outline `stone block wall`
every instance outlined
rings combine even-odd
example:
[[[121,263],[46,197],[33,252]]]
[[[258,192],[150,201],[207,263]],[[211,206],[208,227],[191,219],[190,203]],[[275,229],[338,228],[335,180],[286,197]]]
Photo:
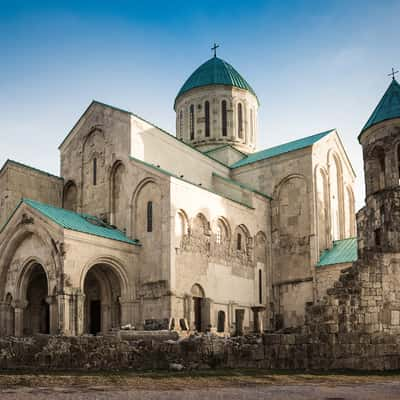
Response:
[[[91,337],[87,336],[75,337],[38,336],[27,338],[0,338],[0,370],[14,369],[39,369],[66,370],[70,369],[101,370],[130,369],[141,370],[170,369],[172,364],[180,364],[186,370],[217,368],[256,368],[290,370],[323,370],[346,369],[369,370],[395,370],[400,368],[400,337],[387,334],[343,334],[331,333],[317,338],[313,335],[297,334],[274,334],[228,338],[208,335],[194,336],[179,340],[154,340],[154,336],[144,337],[140,340],[124,340],[114,337]]]

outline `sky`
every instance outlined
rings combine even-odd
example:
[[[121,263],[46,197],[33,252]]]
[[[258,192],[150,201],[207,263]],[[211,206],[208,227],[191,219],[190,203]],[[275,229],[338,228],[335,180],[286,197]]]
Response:
[[[168,1],[88,0],[82,1],[0,0],[0,165],[10,158],[59,175],[59,145],[90,102],[95,99],[133,112],[175,134],[174,99],[182,84],[197,67],[212,56],[211,47],[214,42],[220,44],[217,55],[232,64],[254,88],[260,100],[258,150],[336,127],[356,171],[356,205],[359,209],[364,203],[362,151],[356,137],[390,83],[389,73],[392,67],[400,67],[400,31],[398,20],[400,13],[400,1],[383,0],[311,1],[257,1]]]

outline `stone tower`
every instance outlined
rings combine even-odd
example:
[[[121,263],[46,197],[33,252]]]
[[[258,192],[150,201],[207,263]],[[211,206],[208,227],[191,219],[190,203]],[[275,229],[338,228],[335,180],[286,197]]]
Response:
[[[214,56],[194,71],[181,88],[175,100],[174,107],[176,114],[176,126],[177,138],[201,150],[206,151],[224,145],[230,145],[245,153],[250,153],[255,150],[257,138],[257,116],[259,103],[255,92],[243,77],[226,61]]]
[[[400,138],[400,85],[394,78],[358,137],[363,149],[364,167],[366,191],[366,206],[360,210],[357,217],[359,237],[359,252],[362,257],[364,252],[385,253],[400,253]]]

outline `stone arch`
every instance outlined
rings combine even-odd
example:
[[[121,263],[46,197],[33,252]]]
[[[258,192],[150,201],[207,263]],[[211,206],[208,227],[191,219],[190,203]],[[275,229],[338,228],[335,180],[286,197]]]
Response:
[[[83,313],[84,317],[83,326],[83,331],[87,333],[96,334],[100,332],[107,332],[113,328],[119,328],[123,320],[126,320],[126,316],[122,315],[123,313],[120,300],[130,298],[127,273],[121,262],[109,257],[101,257],[92,261],[85,266],[82,272],[80,280],[80,287],[84,296]]]
[[[191,225],[191,235],[200,237],[204,235],[208,235],[210,230],[210,225],[206,217],[203,213],[198,213],[193,219]]]
[[[234,248],[235,251],[243,253],[248,253],[249,249],[250,242],[251,236],[250,232],[246,225],[242,224],[240,224],[240,225],[236,227],[234,234],[233,240],[232,240]]]
[[[180,209],[176,212],[175,219],[175,229],[176,247],[181,247],[182,241],[183,239],[189,235],[189,221],[187,215],[185,211],[181,209]]]
[[[65,184],[63,192],[63,208],[64,208],[71,211],[77,211],[78,203],[78,190],[76,185],[74,181],[70,180]]]
[[[51,237],[50,233],[42,226],[34,225],[27,225],[22,228],[18,225],[6,234],[3,243],[0,247],[0,299],[5,297],[5,292],[10,265],[16,253],[23,243],[31,237],[35,237],[46,250],[46,260],[41,260],[36,257],[31,257],[24,260],[22,272],[30,262],[38,262],[45,267],[49,278],[49,291],[56,285],[59,275],[58,271],[61,271],[61,256],[55,242]],[[19,294],[17,291],[17,286],[14,287],[14,299],[19,300]],[[21,270],[17,276],[21,277]]]
[[[306,178],[302,175],[298,174],[292,174],[281,180],[275,190],[276,195],[274,197],[277,201],[278,210],[277,219],[274,224],[278,229],[280,236],[287,236],[295,238],[299,238],[308,237],[310,233],[310,214],[309,207],[308,186]]]
[[[84,204],[86,200],[85,193],[90,193],[93,185],[93,174],[96,173],[96,187],[102,184],[104,178],[105,148],[105,131],[98,126],[93,126],[88,133],[82,142],[82,160],[80,197],[81,203],[80,205],[82,210],[84,208]],[[96,171],[93,170],[93,160],[96,159]]]
[[[314,175],[315,189],[316,222],[319,248],[319,252],[321,252],[329,247],[330,241],[330,221],[329,198],[329,184],[328,173],[324,167],[320,166],[316,166]]]
[[[89,261],[84,267],[81,272],[79,280],[79,286],[82,292],[84,288],[84,281],[86,276],[88,272],[93,266],[98,265],[106,265],[113,270],[116,276],[118,276],[121,286],[121,296],[125,298],[131,298],[135,294],[131,294],[130,291],[131,285],[129,285],[129,280],[127,272],[127,268],[124,266],[123,262],[115,257],[107,256],[97,257]]]
[[[353,237],[356,235],[355,230],[355,200],[353,191],[351,187],[352,186],[346,185],[345,194],[345,237]]]
[[[214,227],[215,239],[216,244],[226,244],[230,242],[232,235],[232,231],[230,225],[228,221],[225,217],[219,216],[214,223]]]
[[[266,262],[266,253],[267,247],[266,249],[267,241],[266,234],[262,231],[260,231],[256,234],[255,239],[254,249],[255,255],[255,261],[258,262],[263,263],[265,266]]]
[[[130,233],[131,237],[136,238],[138,234],[137,230],[138,220],[138,201],[140,196],[148,185],[153,185],[158,186],[158,181],[151,177],[147,177],[140,181],[133,193],[130,204]],[[161,207],[161,203],[157,206]],[[160,194],[160,200],[161,198],[161,192]],[[145,210],[143,214],[145,214]],[[145,226],[143,223],[143,227]]]
[[[111,169],[109,181],[110,191],[110,222],[114,225],[123,230],[125,228],[125,220],[123,210],[124,201],[123,196],[123,178],[125,171],[125,167],[121,160],[117,160],[114,164]]]
[[[25,306],[23,312],[23,334],[31,335],[37,333],[42,333],[47,334],[51,333],[51,318],[55,316],[50,316],[50,306],[49,297],[51,292],[49,290],[50,284],[47,272],[43,264],[35,261],[30,261],[25,267],[20,277],[20,281],[18,283],[18,287],[20,303],[24,303]]]
[[[386,169],[385,150],[383,146],[377,144],[370,149],[367,154],[366,167],[366,174],[367,194],[370,194],[385,188],[386,174]]]
[[[3,336],[13,336],[15,333],[15,324],[14,303],[12,294],[9,291],[5,297],[4,306],[4,314],[3,323],[0,324],[0,335]]]
[[[329,186],[329,198],[331,222],[331,236],[332,240],[338,240],[344,237],[345,224],[344,217],[344,196],[343,173],[342,164],[338,155],[335,151],[330,151],[328,154]]]
[[[192,297],[193,305],[193,318],[194,326],[193,324],[194,329],[200,332],[204,330],[204,324],[205,320],[204,316],[205,306],[205,294],[204,290],[201,285],[196,283],[192,287],[190,292]]]

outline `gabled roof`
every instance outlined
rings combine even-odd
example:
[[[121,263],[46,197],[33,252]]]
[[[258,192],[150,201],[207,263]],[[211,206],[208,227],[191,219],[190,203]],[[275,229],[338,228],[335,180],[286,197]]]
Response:
[[[16,160],[7,159],[0,170],[0,174],[1,174],[8,164],[14,165],[19,167],[26,168],[38,173],[51,177],[61,180],[63,180],[63,178],[45,171],[41,170],[31,166],[24,164],[20,162],[14,161]]]
[[[400,118],[400,86],[398,82],[393,78],[391,83],[367,122],[364,126],[358,138],[360,138],[361,134],[366,130],[372,126],[386,120],[396,118]]]
[[[66,229],[80,232],[109,239],[136,245],[140,245],[140,243],[136,240],[129,239],[123,232],[105,223],[98,218],[86,214],[82,214],[71,211],[35,201],[28,199],[23,199],[21,202],[31,207],[58,225]]]
[[[337,240],[333,242],[333,247],[330,249],[324,251],[321,256],[320,260],[317,264],[318,267],[323,266],[335,264],[348,263],[354,262],[358,259],[357,250],[357,238],[348,238],[350,239]]]
[[[175,102],[178,97],[192,89],[210,85],[225,85],[239,88],[250,91],[257,99],[256,93],[244,78],[236,71],[234,67],[225,61],[217,57],[213,57],[205,62],[192,73],[181,88],[176,97]]]
[[[270,148],[262,150],[258,152],[250,154],[246,157],[230,166],[231,168],[235,168],[240,167],[262,160],[274,157],[279,155],[297,150],[308,147],[312,145],[336,129],[332,129],[327,131],[293,141]]]

